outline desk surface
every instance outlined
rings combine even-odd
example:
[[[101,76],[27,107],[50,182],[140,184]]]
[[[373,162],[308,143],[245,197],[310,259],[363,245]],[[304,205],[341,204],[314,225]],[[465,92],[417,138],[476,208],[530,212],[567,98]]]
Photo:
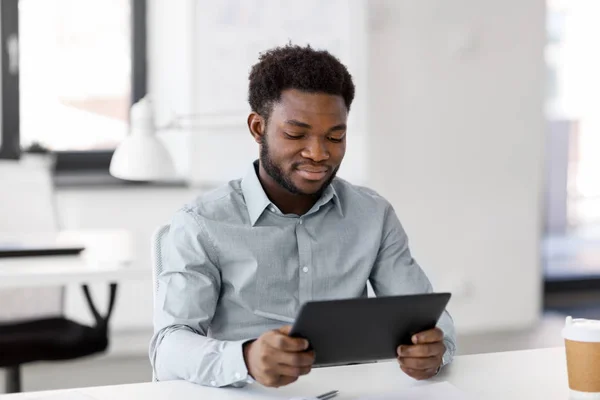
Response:
[[[151,278],[151,268],[143,269],[133,266],[133,261],[131,237],[127,231],[109,231],[64,231],[59,233],[58,240],[68,243],[80,243],[86,248],[80,255],[66,256],[44,256],[9,258],[0,258],[0,288],[7,288],[75,284],[105,282],[118,282],[146,277]],[[42,235],[34,235],[38,238]],[[150,243],[147,250],[150,251]]]
[[[296,395],[312,396],[334,389],[340,390],[340,394],[335,400],[349,400],[375,394],[390,394],[402,387],[429,383],[415,381],[403,374],[395,362],[387,362],[352,366],[317,369],[290,386],[278,389],[267,389],[255,384],[242,389],[219,389],[204,387],[180,381],[85,388],[75,390],[98,400],[125,400],[142,399],[146,400],[191,399],[247,400],[254,399],[286,399]],[[514,399],[519,400],[564,400],[568,398],[568,389],[564,348],[559,348],[474,355],[457,357],[452,365],[448,367],[432,381],[448,381],[469,394],[473,399],[498,400]],[[2,400],[23,400],[29,398],[43,399],[44,395],[54,395],[65,393],[63,390],[54,392],[28,393],[7,396]]]

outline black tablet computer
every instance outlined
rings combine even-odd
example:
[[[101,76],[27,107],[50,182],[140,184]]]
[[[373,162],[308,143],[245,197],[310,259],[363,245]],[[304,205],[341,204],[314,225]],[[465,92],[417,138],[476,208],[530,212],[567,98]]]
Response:
[[[307,339],[316,356],[315,366],[327,366],[369,362],[396,358],[396,348],[402,344],[411,344],[412,335],[435,327],[451,297],[451,293],[431,293],[425,294],[308,302],[302,306],[289,335]]]

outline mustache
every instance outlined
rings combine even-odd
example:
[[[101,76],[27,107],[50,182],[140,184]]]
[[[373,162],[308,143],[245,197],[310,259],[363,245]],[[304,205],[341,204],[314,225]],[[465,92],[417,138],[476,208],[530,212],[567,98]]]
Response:
[[[332,168],[333,167],[327,164],[323,164],[307,162],[300,162],[292,164],[292,168],[294,169],[298,169],[302,167],[310,167],[315,169],[320,168],[326,168],[329,172]]]

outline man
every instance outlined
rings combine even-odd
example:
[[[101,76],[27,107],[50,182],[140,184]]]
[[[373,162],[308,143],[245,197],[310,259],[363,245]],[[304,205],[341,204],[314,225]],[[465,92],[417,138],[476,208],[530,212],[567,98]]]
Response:
[[[430,282],[409,252],[407,237],[391,205],[372,190],[353,185],[335,176],[345,154],[347,135],[347,118],[354,95],[354,85],[346,67],[328,52],[290,45],[266,51],[252,69],[249,78],[249,102],[252,110],[247,121],[250,133],[259,146],[260,157],[243,179],[233,181],[187,205],[174,216],[165,243],[163,272],[158,276],[159,287],[155,307],[155,332],[149,354],[158,380],[183,379],[204,385],[221,386],[240,386],[253,379],[264,385],[277,387],[289,384],[310,372],[314,357],[305,340],[287,336],[300,304],[313,300],[366,297],[368,281],[378,296],[432,292]],[[433,376],[452,359],[455,349],[453,324],[449,314],[443,313],[437,328],[415,335],[411,346],[400,346],[397,350],[400,368],[414,379],[425,379]],[[369,329],[359,325],[355,329]]]

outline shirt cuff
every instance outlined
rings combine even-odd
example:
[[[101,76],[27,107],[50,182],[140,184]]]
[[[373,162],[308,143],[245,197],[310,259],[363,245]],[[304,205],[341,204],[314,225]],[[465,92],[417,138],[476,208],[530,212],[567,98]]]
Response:
[[[244,340],[240,341],[236,341],[226,342],[225,346],[222,352],[222,372],[218,379],[211,380],[209,385],[216,387],[230,386],[242,387],[249,383],[253,382],[252,378],[249,375],[245,362],[243,352],[243,345],[249,340]]]
[[[444,354],[442,359],[442,363],[439,370],[438,371],[443,367],[451,363],[453,360],[455,352],[455,347],[453,343],[449,340],[445,338],[444,341],[445,347],[446,345],[446,350]]]

